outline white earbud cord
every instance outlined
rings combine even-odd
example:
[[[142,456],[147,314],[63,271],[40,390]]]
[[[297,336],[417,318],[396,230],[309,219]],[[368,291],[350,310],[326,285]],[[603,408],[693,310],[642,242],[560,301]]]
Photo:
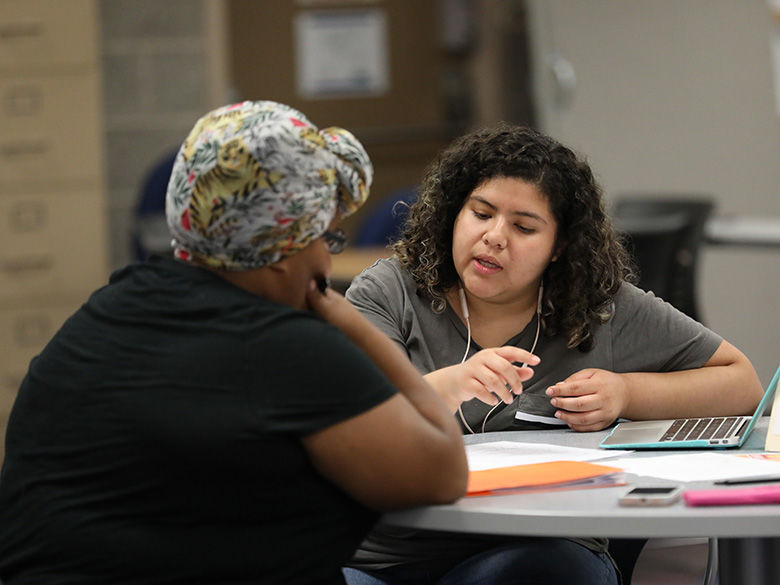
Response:
[[[471,327],[467,303],[464,290],[459,286],[459,293],[461,308],[467,327],[467,345],[462,359],[460,363],[464,363],[467,359],[470,348],[471,340]],[[533,353],[537,345],[540,333],[541,321],[541,315],[543,288],[543,284],[540,283],[538,295],[536,316],[537,322],[535,337],[529,353]],[[481,428],[481,432],[485,432],[486,423],[491,414],[503,403],[500,400],[486,415],[483,420]],[[461,404],[458,407],[458,413],[463,424],[471,434],[476,434],[474,430],[470,427],[463,414]],[[523,362],[521,367],[525,367],[527,363]]]

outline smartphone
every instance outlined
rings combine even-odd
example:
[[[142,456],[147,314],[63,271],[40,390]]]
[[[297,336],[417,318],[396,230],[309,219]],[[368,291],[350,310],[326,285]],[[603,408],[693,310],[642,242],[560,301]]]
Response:
[[[683,490],[681,486],[659,486],[655,487],[645,486],[639,486],[632,489],[619,498],[619,504],[622,506],[660,506],[669,505],[679,500]]]
[[[323,276],[319,276],[316,280],[317,287],[320,292],[324,294],[326,290],[329,286],[330,284],[329,279]]]

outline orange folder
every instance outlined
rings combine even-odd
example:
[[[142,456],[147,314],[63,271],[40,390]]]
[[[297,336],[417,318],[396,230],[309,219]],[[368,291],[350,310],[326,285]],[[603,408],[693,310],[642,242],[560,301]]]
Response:
[[[495,494],[498,490],[525,491],[534,491],[548,489],[568,489],[623,484],[623,470],[619,468],[579,461],[556,461],[474,471],[469,472],[467,495],[482,495]]]

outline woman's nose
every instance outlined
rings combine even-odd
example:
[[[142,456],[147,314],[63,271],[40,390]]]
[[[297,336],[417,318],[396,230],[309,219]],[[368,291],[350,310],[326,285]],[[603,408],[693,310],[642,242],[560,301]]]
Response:
[[[505,222],[500,219],[495,219],[490,225],[483,236],[483,242],[489,246],[494,246],[500,249],[506,248],[507,240],[505,231]]]

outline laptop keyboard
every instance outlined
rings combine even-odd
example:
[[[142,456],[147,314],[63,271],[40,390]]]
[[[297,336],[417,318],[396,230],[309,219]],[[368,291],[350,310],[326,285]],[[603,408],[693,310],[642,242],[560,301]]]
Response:
[[[660,440],[663,441],[675,441],[705,439],[721,439],[729,436],[733,432],[737,422],[741,420],[739,417],[709,417],[711,418],[691,419],[676,419]]]

